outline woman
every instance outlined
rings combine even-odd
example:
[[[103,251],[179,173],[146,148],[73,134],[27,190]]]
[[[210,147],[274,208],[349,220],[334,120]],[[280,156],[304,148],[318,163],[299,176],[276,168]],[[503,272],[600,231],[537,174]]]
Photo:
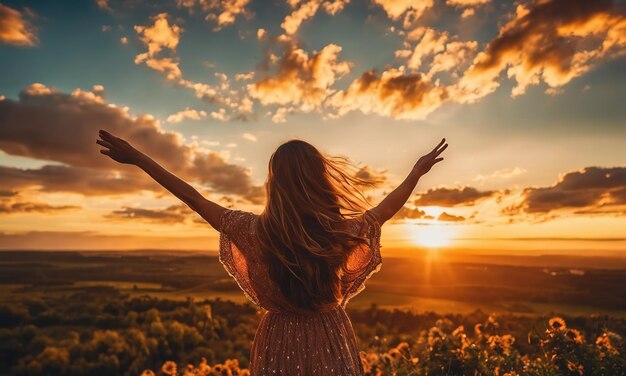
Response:
[[[292,140],[281,145],[270,158],[268,178],[266,184],[266,208],[260,215],[244,211],[227,209],[205,198],[193,188],[123,140],[101,129],[98,144],[105,148],[100,151],[117,162],[133,164],[139,167],[200,215],[220,233],[219,257],[226,270],[237,282],[248,298],[266,311],[260,322],[251,348],[250,367],[251,375],[363,375],[363,370],[352,325],[344,309],[348,300],[363,290],[365,280],[381,267],[380,244],[381,226],[403,207],[421,177],[443,158],[438,156],[448,147],[444,139],[430,152],[419,159],[405,180],[376,207],[363,211],[366,200],[356,187],[369,183],[348,172],[349,163],[346,159],[326,157],[310,144],[299,140]]]

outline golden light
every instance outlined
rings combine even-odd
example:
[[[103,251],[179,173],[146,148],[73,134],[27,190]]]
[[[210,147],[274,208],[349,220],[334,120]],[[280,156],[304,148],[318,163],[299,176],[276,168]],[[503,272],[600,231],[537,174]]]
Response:
[[[413,241],[419,245],[430,248],[440,248],[449,245],[453,236],[452,226],[446,225],[433,225],[429,226],[414,226],[419,228],[416,228],[411,235]]]

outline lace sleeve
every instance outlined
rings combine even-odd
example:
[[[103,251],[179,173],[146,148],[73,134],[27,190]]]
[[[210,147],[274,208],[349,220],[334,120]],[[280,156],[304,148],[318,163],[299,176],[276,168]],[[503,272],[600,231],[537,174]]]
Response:
[[[374,215],[369,210],[355,220],[354,222],[349,224],[356,233],[368,239],[368,244],[362,244],[352,250],[346,263],[342,277],[343,298],[341,304],[344,308],[350,299],[360,293],[365,287],[364,282],[382,267],[382,260],[380,252],[380,244],[381,228],[380,224]]]
[[[252,238],[255,215],[251,213],[239,210],[226,209],[221,216],[220,221],[219,254],[219,260],[222,264],[230,276],[234,278],[237,283],[248,299],[257,305],[260,305],[257,293],[253,289],[248,271],[248,261],[250,253],[253,249],[254,244]]]

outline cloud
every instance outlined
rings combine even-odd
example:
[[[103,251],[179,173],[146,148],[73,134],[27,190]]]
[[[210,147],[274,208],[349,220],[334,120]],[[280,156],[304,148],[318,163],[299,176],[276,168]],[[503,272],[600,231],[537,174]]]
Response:
[[[599,62],[626,53],[626,18],[623,7],[607,0],[591,2],[583,0],[546,0],[523,3],[517,6],[517,10],[499,30],[499,35],[492,40],[479,53],[477,41],[459,41],[456,36],[420,25],[414,27],[405,23],[406,30],[398,33],[405,36],[403,49],[396,51],[396,58],[406,59],[406,67],[387,68],[379,75],[373,70],[365,73],[346,89],[333,95],[325,104],[337,110],[328,117],[338,117],[354,110],[400,119],[424,119],[446,102],[472,103],[493,92],[498,88],[503,71],[516,82],[512,96],[522,95],[528,86],[546,82],[548,94],[557,94],[565,84],[589,70]],[[393,19],[399,18],[411,6],[411,2],[380,2]],[[453,6],[476,6],[483,1],[450,1]],[[435,75],[446,73],[443,77]]]
[[[461,17],[466,18],[471,16],[475,14],[476,8],[490,3],[491,0],[446,0],[446,4],[451,7],[463,9]]]
[[[349,0],[335,0],[331,1],[323,1],[322,6],[326,12],[330,15],[334,15],[338,13],[344,9],[346,5],[351,1]]]
[[[252,72],[236,74],[235,77],[236,81],[245,81],[250,80],[254,78],[255,72],[252,71]]]
[[[515,81],[516,85],[512,90],[512,97],[524,94],[528,86],[544,83],[548,86],[548,93],[554,92],[575,78],[590,70],[594,65],[603,60],[622,55],[626,52],[626,17],[623,10],[623,6],[609,0],[592,1],[582,0],[546,0],[519,4],[508,22],[500,28],[499,35],[486,46],[485,50],[477,55],[472,65],[464,74],[456,88],[455,98],[462,102],[473,102],[495,91],[499,85],[500,72],[506,71],[507,76]]]
[[[256,142],[258,141],[257,137],[254,134],[250,133],[243,133],[242,136],[245,139],[249,141]]]
[[[206,117],[207,113],[201,110],[200,111],[186,107],[185,109],[174,114],[169,115],[166,120],[167,122],[172,123],[179,123],[186,119],[195,120],[200,120]]]
[[[475,56],[478,44],[476,41],[456,41],[456,37],[452,37],[446,32],[441,32],[435,29],[420,26],[413,29],[405,35],[404,49],[396,51],[396,57],[407,59],[407,67],[414,70],[419,70],[424,66],[429,66],[428,70],[424,69],[425,75],[430,79],[436,74],[443,72],[447,72],[456,78],[461,71],[468,66],[471,59]],[[412,41],[418,41],[412,48]]]
[[[185,179],[205,185],[218,192],[238,195],[255,203],[262,201],[262,188],[252,184],[249,169],[227,162],[219,153],[209,152],[194,145],[185,144],[183,136],[176,132],[163,131],[155,118],[150,115],[131,116],[127,108],[121,108],[105,102],[102,91],[89,92],[78,89],[69,94],[58,92],[41,84],[33,84],[20,93],[18,100],[7,99],[0,102],[0,149],[8,154],[56,162],[64,165],[50,165],[37,169],[21,169],[5,167],[0,171],[16,187],[34,186],[41,185],[43,190],[50,191],[59,190],[90,194],[100,194],[134,192],[141,190],[162,191],[146,179],[132,166],[116,164],[101,155],[95,142],[99,129],[105,129],[127,140],[162,164],[166,168]]]
[[[520,212],[533,213],[546,213],[561,209],[581,209],[581,215],[585,211],[591,211],[600,212],[602,207],[610,210],[615,210],[615,206],[626,205],[626,167],[613,167],[609,168],[599,167],[587,167],[577,171],[572,171],[561,175],[556,183],[547,187],[530,187],[523,190],[523,200],[520,204],[511,206],[504,211],[509,214],[515,214]]]
[[[50,205],[46,203],[38,202],[21,201],[1,200],[0,203],[0,215],[6,215],[22,213],[54,214],[58,212],[72,210],[80,209],[80,206],[70,205]]]
[[[291,111],[287,108],[283,107],[279,107],[274,113],[268,112],[267,114],[272,116],[271,120],[275,123],[285,123],[286,121],[286,114]]]
[[[465,217],[453,215],[446,212],[442,212],[437,218],[438,221],[455,222],[460,222],[465,221]]]
[[[241,16],[250,17],[251,15],[247,8],[251,0],[176,0],[177,7],[186,8],[191,12],[198,7],[205,15],[205,19],[213,21],[217,24],[213,29],[213,31],[219,31],[224,27],[235,23],[236,19]]]
[[[183,204],[175,204],[162,209],[151,209],[132,207],[123,207],[122,209],[116,210],[104,216],[108,219],[120,221],[135,220],[152,223],[170,224],[185,223],[189,222],[190,218],[199,223],[205,223],[205,221],[200,218],[187,206]]]
[[[506,168],[497,170],[488,175],[484,175],[480,174],[476,176],[473,180],[481,183],[492,180],[509,179],[526,173],[527,171],[526,169],[518,167],[512,168]]]
[[[391,219],[393,222],[402,221],[406,219],[433,219],[433,217],[427,214],[423,211],[417,208],[410,208],[404,205]]]
[[[480,191],[475,188],[465,186],[467,187],[448,188],[444,187],[434,188],[430,189],[423,193],[420,193],[418,198],[412,202],[416,205],[450,207],[460,205],[472,205],[477,201],[493,196],[497,191]]]
[[[457,7],[467,8],[468,7],[474,7],[482,5],[487,4],[491,1],[489,0],[446,0],[446,4],[450,6]]]
[[[297,33],[298,30],[303,22],[315,16],[320,7],[326,11],[330,15],[334,15],[340,12],[351,0],[336,0],[332,1],[312,0],[308,0],[299,4],[299,1],[288,2],[292,8],[296,8],[290,14],[286,16],[284,20],[281,24],[281,26],[285,31],[286,35],[284,37],[288,38]],[[260,40],[262,38],[258,36]]]
[[[387,181],[386,170],[375,170],[368,166],[363,166],[358,169],[355,175],[357,178],[366,180],[372,183],[377,186],[383,184]]]
[[[103,10],[107,10],[110,11],[112,10],[109,3],[109,0],[96,0],[96,3],[99,8]]]
[[[219,80],[216,85],[192,81],[185,78],[179,66],[180,62],[176,52],[182,30],[178,25],[169,23],[167,13],[161,13],[153,17],[154,24],[149,26],[134,26],[141,39],[148,51],[135,56],[135,63],[140,64],[144,63],[149,67],[164,74],[167,80],[193,91],[197,98],[224,106],[224,113],[221,119],[228,120],[232,119],[247,120],[248,114],[252,112],[253,106],[251,99],[246,96],[244,90],[231,90],[228,75],[217,72],[213,75]],[[225,113],[227,108],[231,113]]]
[[[17,10],[4,5],[0,4],[0,40],[2,43],[17,46],[35,46],[38,42],[35,28],[28,19],[34,18],[34,13],[25,7],[22,14]]]
[[[33,188],[49,193],[60,192],[76,193],[87,196],[104,195],[119,195],[144,191],[163,192],[157,183],[151,181],[137,172],[128,171],[124,174],[114,171],[102,171],[94,169],[59,165],[45,165],[39,168],[25,169],[14,167],[0,166],[0,178],[6,188],[19,190]]]
[[[281,26],[285,31],[288,35],[292,35],[296,33],[300,26],[303,21],[313,17],[316,13],[321,3],[321,0],[310,0],[303,3],[295,10],[285,18],[281,25]]]
[[[333,91],[331,87],[337,79],[350,71],[352,64],[344,61],[338,61],[338,55],[342,49],[339,45],[331,44],[327,45],[320,51],[310,56],[308,53],[290,43],[279,62],[278,73],[268,76],[255,83],[247,85],[250,96],[259,100],[263,105],[274,104],[285,105],[289,104],[297,107],[303,111],[307,112],[320,107],[322,103]]]
[[[179,66],[178,58],[166,57],[157,57],[163,51],[175,52],[177,48],[180,38],[181,28],[173,23],[170,27],[167,13],[161,13],[153,17],[155,23],[151,26],[134,26],[134,28],[139,35],[141,40],[147,47],[149,51],[136,55],[135,60],[136,64],[144,63],[151,68],[165,73],[168,79],[173,80],[179,79],[183,76]]]
[[[448,39],[448,34],[445,32],[439,32],[434,29],[420,27],[409,33],[409,38],[417,38],[419,34],[419,42],[415,45],[413,52],[409,51],[407,66],[412,69],[418,69],[421,67],[423,59],[441,52],[445,50],[445,44]]]
[[[214,236],[188,236],[154,235],[149,237],[129,235],[109,235],[91,231],[26,231],[24,232],[0,232],[0,249],[8,249],[12,250],[21,249],[52,250],[58,249],[61,243],[64,250],[106,250],[119,249],[123,250],[134,249],[194,249],[207,251],[207,244],[213,244],[216,240]]]
[[[366,72],[359,78],[352,82],[346,90],[337,92],[326,101],[326,105],[335,110],[334,116],[342,116],[351,111],[358,110],[366,114],[372,113],[397,119],[424,119],[429,114],[437,109],[449,97],[446,88],[432,82],[421,73],[407,72],[402,68],[391,68],[379,74],[374,70]]]
[[[434,2],[433,0],[374,0],[374,3],[381,6],[392,20],[398,20],[403,14],[415,20],[421,17],[422,14],[433,6]]]

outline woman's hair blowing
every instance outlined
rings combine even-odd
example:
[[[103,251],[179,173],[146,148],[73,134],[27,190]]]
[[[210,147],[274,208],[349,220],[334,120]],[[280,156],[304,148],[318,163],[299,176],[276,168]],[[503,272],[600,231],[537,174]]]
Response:
[[[270,278],[280,287],[282,293],[296,307],[313,310],[336,303],[341,294],[340,275],[349,250],[367,240],[354,235],[342,226],[347,218],[361,214],[368,202],[359,188],[365,186],[375,186],[373,181],[359,177],[354,166],[345,157],[326,157],[310,144],[300,140],[291,140],[281,145],[270,158],[268,177],[266,184],[266,208],[259,218],[257,232],[262,252],[268,260]]]

